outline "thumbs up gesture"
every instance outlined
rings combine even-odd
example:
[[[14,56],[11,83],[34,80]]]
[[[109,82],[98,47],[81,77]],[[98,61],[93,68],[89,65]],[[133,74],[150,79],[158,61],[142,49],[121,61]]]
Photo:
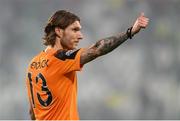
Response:
[[[145,17],[144,13],[142,12],[135,22],[132,28],[132,35],[133,35],[139,32],[141,29],[145,29],[147,27],[149,22],[149,18]]]

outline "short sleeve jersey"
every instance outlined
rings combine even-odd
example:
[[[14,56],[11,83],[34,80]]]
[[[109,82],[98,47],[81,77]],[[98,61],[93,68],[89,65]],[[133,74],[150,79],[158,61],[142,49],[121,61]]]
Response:
[[[77,106],[77,80],[76,71],[80,71],[81,69],[80,60],[80,56],[83,49],[66,51],[64,50],[55,51],[54,49],[50,49],[46,52],[43,51],[33,58],[28,67],[26,79],[26,84],[28,92],[28,95],[30,103],[33,108],[34,113],[37,120],[78,120],[79,118]]]

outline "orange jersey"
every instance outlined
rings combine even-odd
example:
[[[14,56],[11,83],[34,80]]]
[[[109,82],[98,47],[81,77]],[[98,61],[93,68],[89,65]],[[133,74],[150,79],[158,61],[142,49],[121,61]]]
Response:
[[[27,72],[26,83],[28,91],[28,95],[30,102],[30,103],[33,108],[34,113],[37,120],[78,120],[79,118],[77,106],[77,82],[76,71],[82,70],[81,69],[80,61],[80,57],[82,50],[83,49],[66,51],[65,50],[57,51],[50,49],[46,52],[42,51],[42,52],[33,58],[29,65]]]

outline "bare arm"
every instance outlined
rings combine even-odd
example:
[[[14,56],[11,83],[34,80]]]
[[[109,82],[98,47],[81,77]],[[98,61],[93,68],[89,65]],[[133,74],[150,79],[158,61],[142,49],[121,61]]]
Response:
[[[106,54],[110,52],[116,48],[124,42],[129,38],[130,38],[137,33],[143,28],[144,28],[148,25],[149,19],[145,17],[144,16],[143,12],[139,18],[138,16],[138,18],[134,24],[131,30],[132,31],[129,31],[125,33],[121,33],[115,36],[113,36],[99,40],[97,43],[92,46],[84,50],[81,55],[81,65],[83,65],[93,60],[98,57]]]
[[[98,57],[106,54],[110,52],[116,48],[120,45],[125,41],[129,38],[128,37],[127,34],[122,33],[115,36],[112,36],[98,41],[98,42],[89,48],[84,50],[81,55],[81,65],[83,65],[93,60]]]
[[[30,105],[29,113],[30,115],[31,120],[36,120],[32,106]]]

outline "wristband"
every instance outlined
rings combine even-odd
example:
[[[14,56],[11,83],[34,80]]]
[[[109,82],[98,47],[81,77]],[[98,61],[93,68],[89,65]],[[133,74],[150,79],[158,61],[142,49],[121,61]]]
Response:
[[[133,35],[132,34],[132,28],[134,27],[129,27],[131,28],[128,28],[126,33],[129,39],[132,39]]]

